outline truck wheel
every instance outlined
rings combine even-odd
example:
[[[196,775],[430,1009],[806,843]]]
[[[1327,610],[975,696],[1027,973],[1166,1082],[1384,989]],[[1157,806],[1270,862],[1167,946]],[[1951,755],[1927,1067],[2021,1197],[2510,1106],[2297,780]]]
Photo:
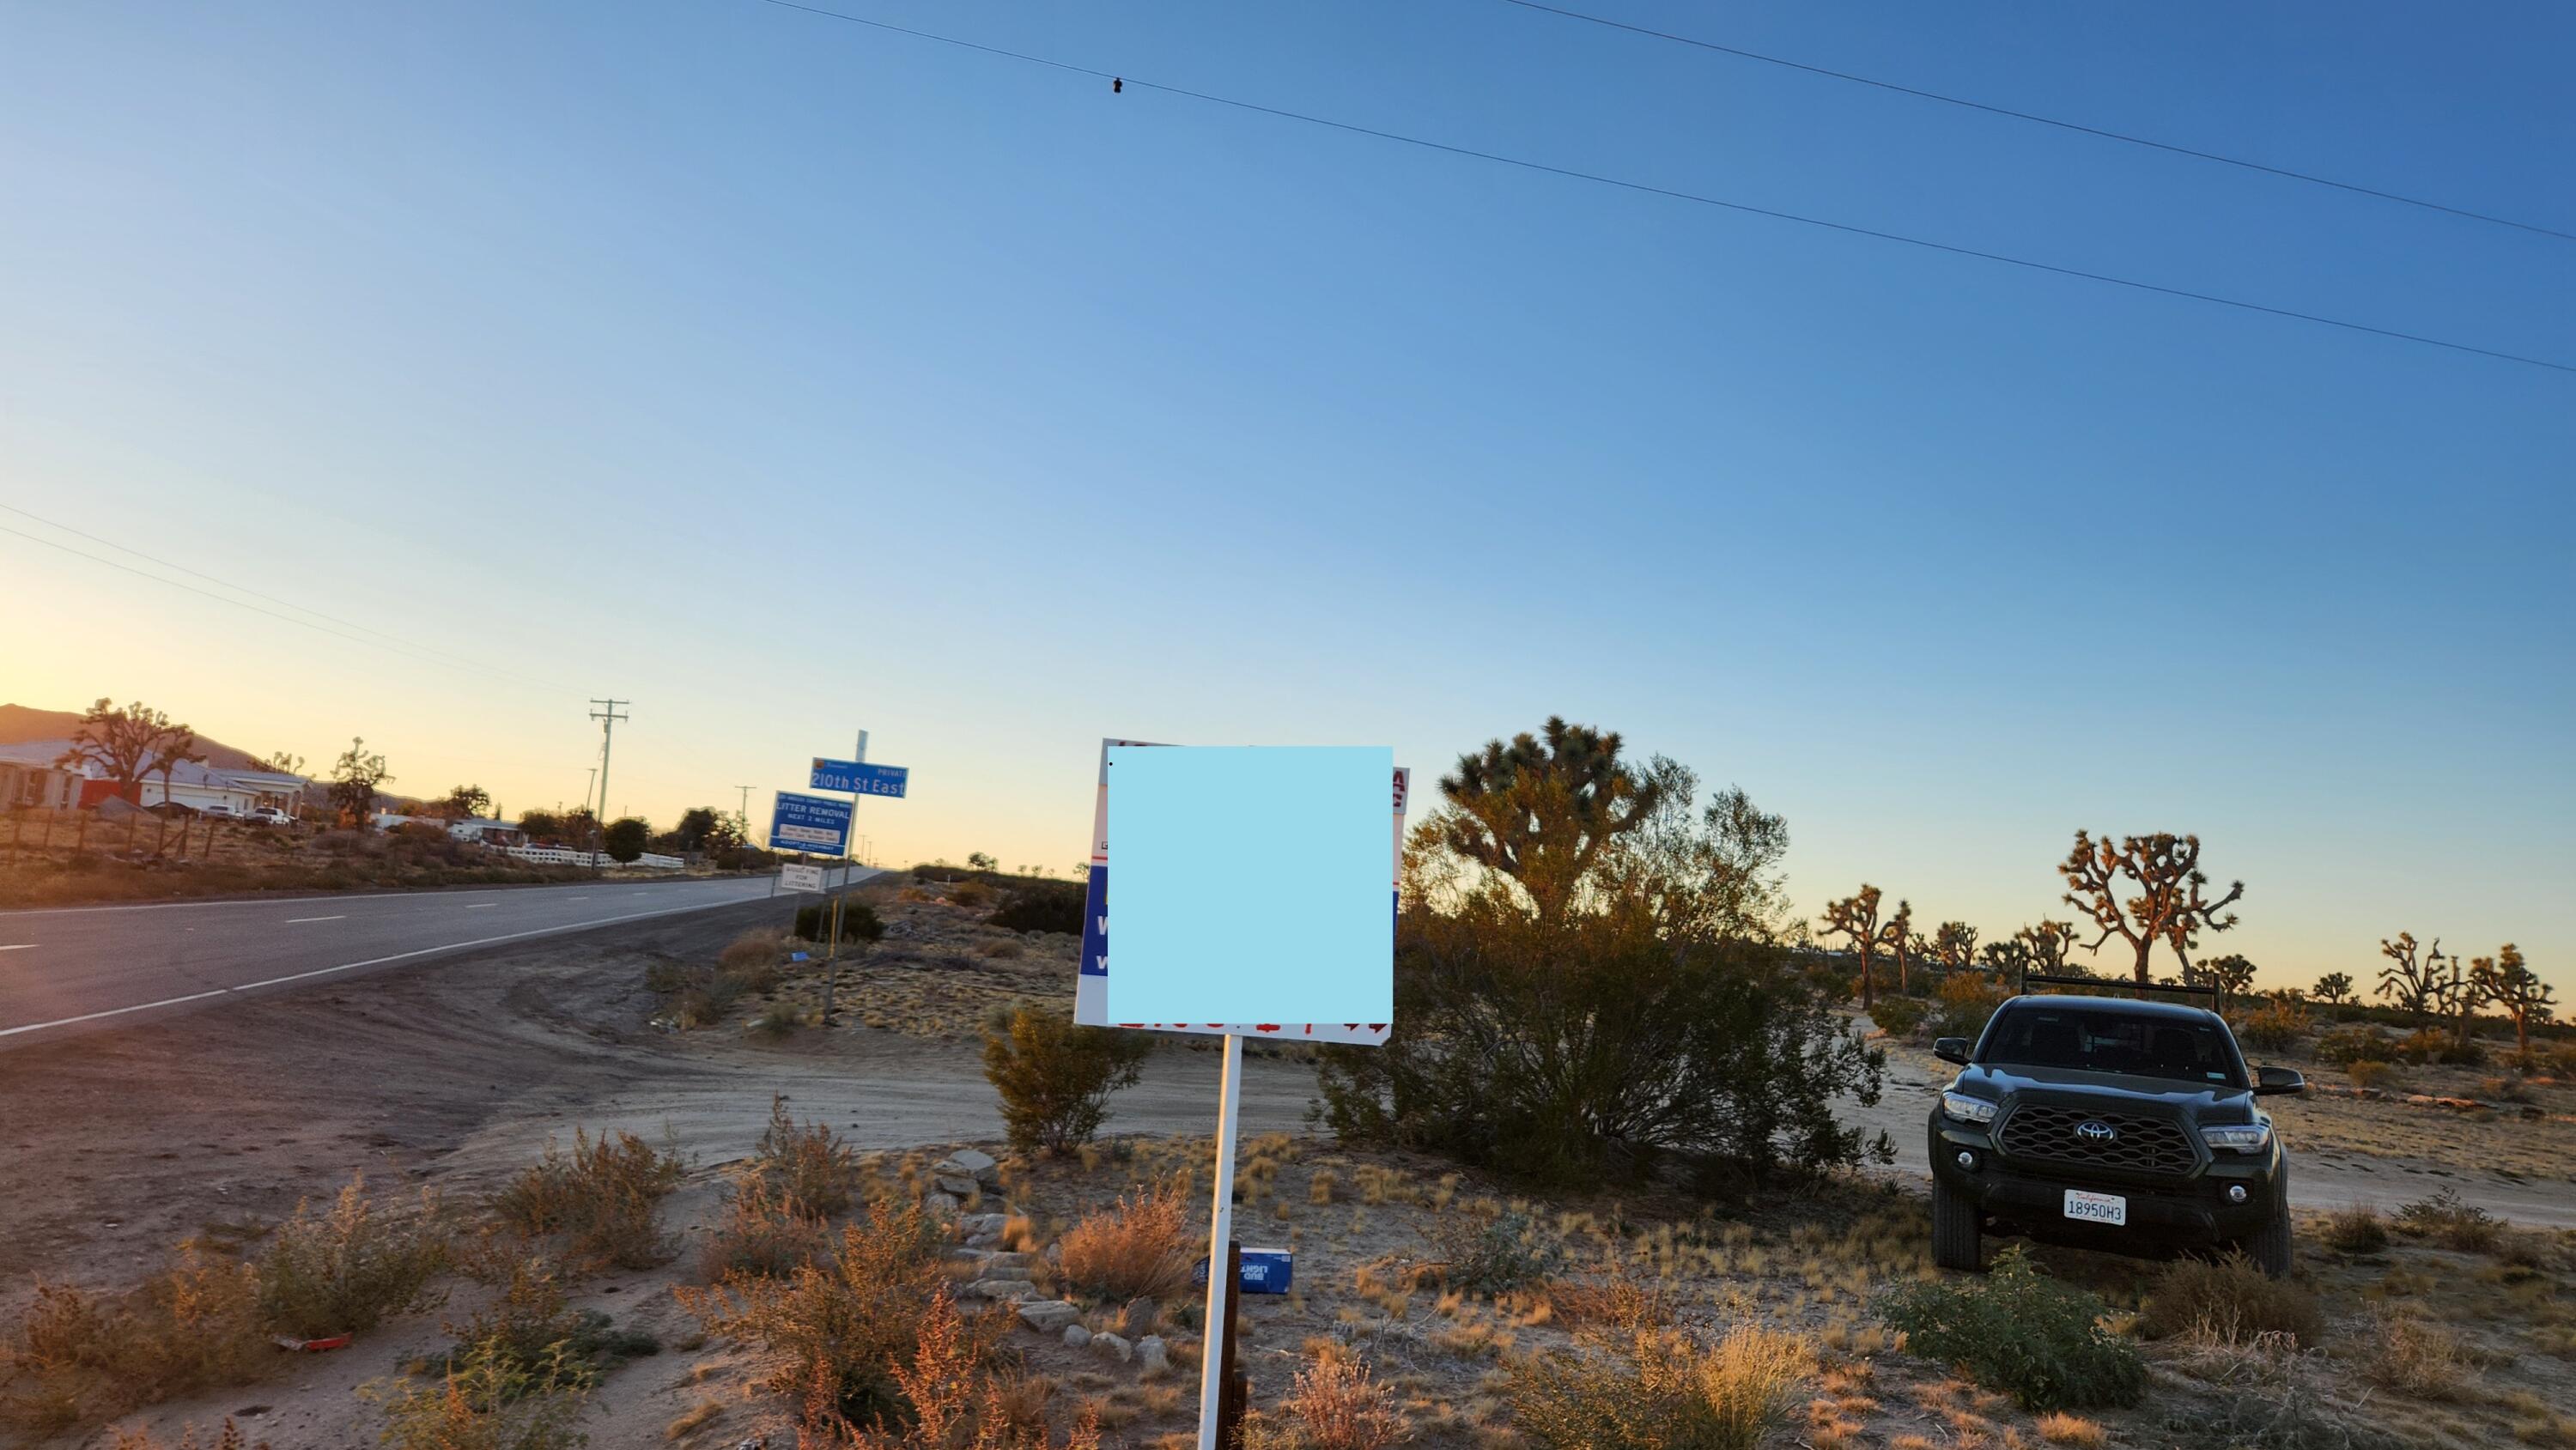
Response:
[[[2269,1279],[2287,1278],[2293,1265],[2292,1228],[2286,1188],[2287,1169],[2285,1163],[2275,1178],[2271,1196],[2272,1215],[2269,1221],[2247,1241],[2254,1263]]]
[[[1981,1212],[1977,1205],[1936,1179],[1932,1188],[1932,1258],[1938,1268],[1974,1272],[1981,1268]]]

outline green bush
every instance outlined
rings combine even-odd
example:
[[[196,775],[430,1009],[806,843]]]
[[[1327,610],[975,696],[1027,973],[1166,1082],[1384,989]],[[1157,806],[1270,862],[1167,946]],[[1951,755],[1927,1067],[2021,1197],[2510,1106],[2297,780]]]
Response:
[[[2319,1036],[2314,1051],[2319,1061],[2335,1065],[2348,1065],[2357,1062],[2394,1062],[2398,1055],[2396,1045],[2369,1023],[2353,1023],[2328,1030]]]
[[[1882,1311],[1885,1321],[1906,1334],[1910,1353],[1957,1366],[1982,1386],[2012,1394],[2024,1408],[2033,1411],[2133,1405],[2143,1396],[2146,1380],[2144,1362],[2133,1345],[2100,1327],[2103,1302],[2095,1295],[2053,1279],[2016,1244],[2000,1253],[1984,1280],[1946,1278],[1903,1285],[1890,1296]]]
[[[1444,1262],[1443,1280],[1450,1289],[1488,1296],[1519,1289],[1555,1275],[1563,1266],[1562,1252],[1539,1237],[1531,1217],[1523,1211],[1507,1210],[1480,1223],[1456,1214],[1441,1221],[1436,1240]]]
[[[2495,1248],[2504,1227],[2503,1221],[2481,1207],[2466,1202],[2457,1189],[2445,1187],[2426,1198],[2401,1206],[2395,1217],[2395,1225],[2400,1232],[2429,1239],[2445,1248],[2470,1252],[2483,1252]]]
[[[991,924],[1008,930],[1049,932],[1079,936],[1083,932],[1087,890],[1083,883],[1046,881],[1028,883],[1014,888],[989,918]]]
[[[2266,1004],[2247,1015],[2235,1027],[2235,1034],[2243,1045],[2268,1053],[2284,1053],[2292,1050],[2307,1033],[2311,1024],[2310,1014],[2304,1006],[2285,1001],[2274,1001]]]
[[[839,936],[841,942],[871,943],[883,939],[885,925],[870,905],[856,900],[846,900],[842,903]],[[830,935],[832,908],[830,901],[801,906],[795,917],[795,934],[806,941],[825,942]]]
[[[604,1134],[596,1141],[577,1128],[573,1152],[568,1156],[549,1138],[542,1161],[528,1167],[494,1197],[491,1209],[504,1226],[530,1236],[562,1235],[568,1255],[581,1263],[636,1269],[667,1262],[672,1250],[658,1222],[658,1202],[676,1188],[684,1167],[676,1156],[660,1152],[630,1132]]]
[[[561,1346],[536,1368],[512,1362],[487,1345],[476,1345],[436,1383],[405,1379],[390,1387],[370,1382],[359,1393],[382,1406],[387,1423],[380,1442],[397,1450],[565,1450],[588,1443],[577,1423],[587,1403],[587,1382]]]
[[[1139,1031],[1076,1025],[1062,1008],[1020,1007],[994,1010],[985,1023],[983,1052],[987,1076],[1000,1094],[1007,1136],[1015,1150],[1061,1152],[1092,1138],[1105,1118],[1109,1093],[1135,1084],[1154,1040]]]
[[[1870,1013],[1872,1020],[1892,1037],[1903,1039],[1911,1038],[1930,1014],[1930,1005],[1923,1000],[1889,993],[1877,999]]]
[[[428,1204],[415,1215],[382,1215],[368,1203],[360,1179],[345,1185],[330,1211],[317,1213],[301,1201],[258,1264],[260,1311],[265,1321],[278,1332],[306,1338],[370,1330],[387,1317],[428,1305],[430,1281],[448,1264],[448,1244]]]

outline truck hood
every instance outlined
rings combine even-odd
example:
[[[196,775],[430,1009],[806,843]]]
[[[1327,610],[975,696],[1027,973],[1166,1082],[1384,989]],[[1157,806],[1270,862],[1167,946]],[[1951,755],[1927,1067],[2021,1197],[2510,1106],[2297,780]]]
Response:
[[[2251,1112],[2251,1090],[2222,1084],[2017,1064],[1982,1064],[1964,1068],[1953,1083],[1954,1090],[2000,1102],[2029,1089],[2043,1089],[2052,1097],[2074,1098],[2101,1097],[2106,1106],[2160,1104],[2190,1118],[2216,1121]]]

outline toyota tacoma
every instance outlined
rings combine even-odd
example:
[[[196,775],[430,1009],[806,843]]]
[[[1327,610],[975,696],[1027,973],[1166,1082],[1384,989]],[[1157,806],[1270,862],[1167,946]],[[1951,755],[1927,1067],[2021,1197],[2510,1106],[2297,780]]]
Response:
[[[1962,1069],[1942,1092],[1929,1121],[1934,1261],[1945,1269],[1980,1268],[1982,1234],[2003,1232],[2123,1253],[2151,1255],[2191,1246],[2237,1246],[2268,1276],[2287,1275],[2291,1260],[2286,1157],[2258,1098],[2304,1090],[2302,1074],[2279,1066],[2249,1071],[2224,1019],[2201,1006],[2098,995],[2030,994],[2032,984],[2113,987],[2090,979],[2032,977],[1993,1014],[1978,1039],[1941,1038],[1934,1053]]]

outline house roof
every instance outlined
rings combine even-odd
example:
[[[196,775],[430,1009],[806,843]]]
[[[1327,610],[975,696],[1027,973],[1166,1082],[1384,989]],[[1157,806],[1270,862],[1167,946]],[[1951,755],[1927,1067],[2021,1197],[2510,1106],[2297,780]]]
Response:
[[[174,767],[170,776],[173,783],[264,792],[286,792],[300,789],[309,782],[302,776],[276,772],[226,768],[199,762],[183,762]],[[74,740],[61,738],[0,745],[0,762],[49,767],[74,748]],[[158,779],[159,771],[149,771],[146,778]],[[70,768],[79,770],[82,763],[75,761]]]

